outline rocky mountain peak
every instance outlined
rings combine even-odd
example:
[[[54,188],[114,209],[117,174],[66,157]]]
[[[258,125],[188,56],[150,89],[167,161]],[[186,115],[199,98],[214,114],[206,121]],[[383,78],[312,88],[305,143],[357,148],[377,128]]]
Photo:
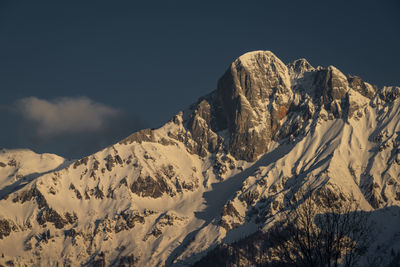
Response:
[[[314,121],[319,118],[327,119],[340,118],[347,120],[352,117],[362,117],[362,109],[371,101],[377,89],[357,77],[346,77],[340,70],[333,66],[315,68],[304,58],[298,59],[291,63],[286,65],[270,51],[252,51],[244,54],[231,63],[227,70],[218,82],[217,90],[199,100],[192,108],[188,127],[192,135],[198,144],[196,149],[200,154],[205,155],[206,151],[213,152],[224,143],[224,149],[230,153],[237,159],[252,161],[267,151],[271,140],[279,140],[304,133],[305,129]],[[217,133],[227,129],[228,135],[223,138]],[[393,98],[391,93],[383,93],[382,98]]]
[[[315,70],[313,66],[305,59],[304,58],[300,58],[287,65],[290,75],[292,79],[298,79],[303,77],[304,75],[304,73],[310,72]]]
[[[229,151],[237,158],[253,161],[261,153],[265,152],[272,137],[272,133],[277,123],[287,112],[292,93],[290,89],[290,78],[286,65],[270,51],[255,51],[243,55],[234,61],[218,82],[217,95],[218,103],[223,111],[230,134]]]
[[[270,90],[280,84],[283,86],[290,87],[290,82],[287,76],[288,70],[286,66],[279,58],[269,51],[255,51],[246,53],[235,60],[231,65],[227,72],[231,72],[233,78],[238,79],[235,84],[238,90],[242,89],[241,93],[247,96],[247,98],[251,99],[257,96],[257,94],[261,94],[261,96],[267,97],[271,92]],[[257,82],[258,87],[249,85],[253,82]]]

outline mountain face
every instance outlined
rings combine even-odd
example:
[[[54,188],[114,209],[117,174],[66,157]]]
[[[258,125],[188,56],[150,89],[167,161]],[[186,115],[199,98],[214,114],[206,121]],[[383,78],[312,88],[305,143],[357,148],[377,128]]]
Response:
[[[262,239],[264,233],[276,223],[287,208],[286,197],[307,186],[325,192],[344,201],[354,197],[361,209],[370,214],[374,224],[374,238],[362,261],[379,254],[382,264],[389,264],[390,253],[400,248],[398,221],[400,213],[400,101],[400,87],[375,87],[358,77],[346,76],[333,66],[314,68],[303,58],[286,65],[270,51],[255,51],[243,55],[234,61],[219,81],[216,90],[203,97],[158,129],[146,129],[135,133],[123,140],[83,159],[71,162],[55,155],[39,155],[27,150],[3,150],[0,154],[0,265],[33,266],[75,266],[79,265],[108,266],[187,266],[210,255],[217,246]],[[263,262],[253,262],[244,256],[231,265],[255,265]]]

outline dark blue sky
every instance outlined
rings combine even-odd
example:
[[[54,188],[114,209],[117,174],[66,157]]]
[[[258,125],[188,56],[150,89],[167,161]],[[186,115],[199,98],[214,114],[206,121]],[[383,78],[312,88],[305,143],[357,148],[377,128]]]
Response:
[[[301,57],[307,58],[312,65],[334,65],[347,74],[357,75],[373,84],[381,85],[400,85],[400,4],[396,1],[288,1],[142,1],[66,1],[4,1],[0,1],[0,110],[3,114],[0,138],[0,147],[29,147],[39,152],[53,152],[70,157],[77,157],[92,152],[121,138],[138,129],[145,127],[157,127],[202,95],[215,89],[218,79],[234,59],[247,51],[256,50],[271,50],[286,63]],[[91,101],[90,107],[101,105],[118,110],[118,115],[103,119],[104,123],[100,126],[75,132],[61,130],[54,134],[40,134],[39,127],[48,127],[58,117],[49,120],[37,117],[46,112],[51,112],[46,101],[55,109],[83,96]],[[31,111],[31,106],[21,106],[21,100],[29,97],[42,100],[46,108],[33,119],[26,113]],[[60,101],[66,97],[71,101]]]

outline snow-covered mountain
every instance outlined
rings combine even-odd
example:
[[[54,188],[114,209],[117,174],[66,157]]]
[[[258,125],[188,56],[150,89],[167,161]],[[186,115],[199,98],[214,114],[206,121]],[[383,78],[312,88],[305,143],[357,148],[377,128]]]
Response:
[[[286,65],[270,51],[255,51],[243,55],[234,61],[219,81],[216,90],[203,97],[158,129],[148,129],[137,132],[123,140],[83,159],[71,162],[54,155],[39,155],[27,150],[3,150],[0,154],[0,265],[74,266],[78,265],[113,266],[187,266],[199,260],[221,243],[231,243],[271,228],[285,208],[285,197],[304,186],[323,190],[346,201],[350,195],[355,197],[363,210],[369,212],[376,223],[374,239],[369,249],[369,255],[382,255],[382,265],[390,262],[390,252],[400,250],[400,208],[400,87],[375,87],[358,77],[346,76],[333,66],[314,68],[303,58]]]

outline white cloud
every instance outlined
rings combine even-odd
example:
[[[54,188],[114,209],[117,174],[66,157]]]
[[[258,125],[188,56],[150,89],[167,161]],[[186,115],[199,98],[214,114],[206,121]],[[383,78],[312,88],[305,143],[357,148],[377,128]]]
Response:
[[[86,97],[78,97],[74,98],[70,97],[65,97],[49,101],[35,97],[30,97],[17,100],[17,106],[23,118],[34,125],[37,135],[44,137],[53,136],[62,134],[95,132],[102,129],[109,120],[119,115],[120,112],[116,109],[94,101]]]

